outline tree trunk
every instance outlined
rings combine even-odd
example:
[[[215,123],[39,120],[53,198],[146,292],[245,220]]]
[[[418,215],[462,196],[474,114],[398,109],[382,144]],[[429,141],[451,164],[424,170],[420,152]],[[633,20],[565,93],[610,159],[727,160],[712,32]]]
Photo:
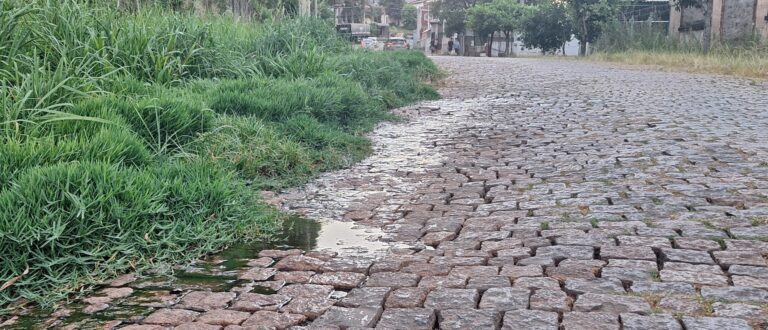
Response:
[[[490,40],[488,44],[488,47],[486,55],[488,57],[492,57],[492,50],[495,33],[496,32],[493,32],[490,37]]]
[[[712,35],[713,0],[707,0],[704,5],[705,29],[704,27],[702,44],[704,52],[708,53],[711,47]]]
[[[510,37],[511,33],[509,32],[505,32],[505,56],[508,57],[509,57],[510,53],[509,51],[510,45]]]
[[[586,21],[586,17],[582,18],[581,31],[582,38],[580,39],[580,43],[579,56],[586,56],[587,46],[588,34],[588,30]]]
[[[510,43],[511,41],[510,52],[511,56],[516,56],[516,54],[514,52],[514,48],[515,36],[514,31],[511,31],[510,34]]]

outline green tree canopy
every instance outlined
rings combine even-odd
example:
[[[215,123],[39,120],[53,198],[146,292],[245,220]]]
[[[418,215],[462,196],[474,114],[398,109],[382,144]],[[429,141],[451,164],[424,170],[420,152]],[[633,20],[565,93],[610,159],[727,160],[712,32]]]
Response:
[[[498,31],[505,32],[512,32],[518,30],[522,25],[525,16],[532,11],[532,7],[521,4],[518,0],[494,0],[488,4],[492,10],[496,12],[498,24],[499,24]]]
[[[403,7],[402,13],[401,26],[407,29],[411,30],[415,30],[417,26],[418,12],[416,7],[412,5],[408,4]]]
[[[471,28],[475,34],[484,37],[488,36],[499,30],[502,23],[501,21],[501,17],[497,11],[489,4],[480,4],[469,9],[465,12],[467,17],[466,22],[467,27]]]
[[[564,5],[555,3],[545,3],[534,8],[534,9],[523,21],[521,31],[522,35],[522,39],[526,47],[541,49],[542,53],[555,52],[571,39],[572,31],[572,24],[567,14],[567,9]]]
[[[481,4],[489,2],[489,0],[439,0],[434,3],[433,9],[439,19],[445,21],[445,30],[447,34],[462,33],[466,30],[467,10],[478,4]]]
[[[510,45],[514,40],[515,31],[518,31],[521,27],[525,18],[533,9],[533,7],[521,4],[518,0],[494,0],[489,5],[497,13],[499,26],[498,30],[504,33],[506,41],[505,52],[506,55],[510,55],[511,50]]]
[[[492,36],[497,32],[501,32],[505,34],[506,42],[505,53],[509,55],[510,49],[510,42],[513,40],[514,32],[521,27],[523,19],[530,10],[531,7],[520,4],[517,0],[494,0],[491,2],[479,4],[467,10],[467,26],[471,28],[476,34],[483,37]]]
[[[586,55],[586,44],[593,42],[601,35],[604,24],[615,19],[618,11],[618,0],[566,0],[574,27],[574,33],[580,42],[580,56]]]
[[[384,9],[386,13],[392,21],[402,23],[402,16],[404,8],[405,0],[380,0],[379,3]]]

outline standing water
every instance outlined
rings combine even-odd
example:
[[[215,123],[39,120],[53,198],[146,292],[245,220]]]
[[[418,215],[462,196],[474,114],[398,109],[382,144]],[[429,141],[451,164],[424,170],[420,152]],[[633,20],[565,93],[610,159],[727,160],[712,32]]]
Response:
[[[20,329],[69,328],[74,329],[97,328],[109,328],[115,324],[113,320],[128,320],[148,315],[157,308],[167,307],[175,304],[183,294],[192,290],[209,290],[213,292],[235,291],[239,290],[257,293],[270,294],[276,292],[271,288],[253,285],[251,281],[237,278],[241,273],[250,268],[249,262],[258,256],[259,251],[267,249],[300,249],[306,251],[318,251],[329,252],[341,255],[381,255],[390,245],[379,240],[383,235],[380,229],[363,227],[351,222],[340,222],[336,221],[318,222],[294,216],[285,220],[279,233],[267,242],[260,241],[233,245],[221,252],[204,258],[169,274],[156,275],[138,279],[129,285],[131,291],[127,296],[108,301],[97,301],[100,297],[89,297],[80,302],[68,305],[56,311],[30,310],[28,314],[7,321],[0,328],[5,329]],[[105,304],[103,310],[99,310],[99,304]]]

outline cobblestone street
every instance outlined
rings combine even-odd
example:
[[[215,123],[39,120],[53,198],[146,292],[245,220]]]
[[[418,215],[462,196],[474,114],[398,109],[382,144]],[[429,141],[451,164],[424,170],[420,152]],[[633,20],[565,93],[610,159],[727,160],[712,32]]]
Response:
[[[348,221],[382,230],[381,239],[392,246],[387,251],[375,253],[362,249],[345,253],[291,250],[263,250],[240,271],[235,287],[169,292],[141,300],[141,316],[120,316],[99,325],[127,329],[383,329],[673,329],[722,330],[765,329],[768,325],[768,134],[768,83],[728,77],[655,71],[578,61],[433,57],[450,75],[441,89],[444,99],[398,110],[409,121],[386,124],[372,134],[375,154],[352,168],[323,175],[304,188],[285,192],[276,198],[283,207],[314,220]],[[136,285],[127,280],[90,298],[110,297],[87,306],[113,306],[119,298],[129,300]]]

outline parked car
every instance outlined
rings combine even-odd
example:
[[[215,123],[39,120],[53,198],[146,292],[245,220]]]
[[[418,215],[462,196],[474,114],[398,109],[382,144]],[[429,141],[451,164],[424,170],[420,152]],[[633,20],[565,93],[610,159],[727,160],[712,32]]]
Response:
[[[363,48],[370,49],[377,49],[378,47],[378,39],[375,37],[369,37],[361,40],[361,45]]]
[[[386,45],[386,49],[389,50],[406,49],[410,49],[410,46],[406,39],[401,37],[393,37],[388,40],[388,41]]]

